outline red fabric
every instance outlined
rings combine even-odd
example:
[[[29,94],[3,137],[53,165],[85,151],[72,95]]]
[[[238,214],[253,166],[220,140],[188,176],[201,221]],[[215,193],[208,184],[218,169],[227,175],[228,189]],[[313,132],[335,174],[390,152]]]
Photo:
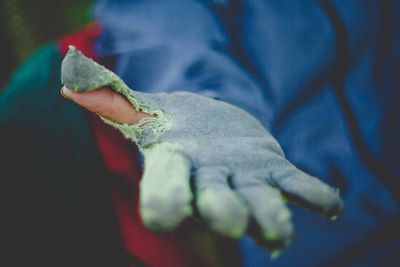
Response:
[[[120,227],[127,251],[134,257],[139,259],[150,266],[159,267],[175,267],[194,266],[189,261],[189,257],[185,251],[184,245],[180,245],[177,235],[173,234],[157,234],[150,231],[145,228],[140,218],[138,210],[138,185],[141,175],[140,163],[138,159],[137,149],[132,143],[123,138],[121,133],[109,126],[105,124],[95,115],[89,114],[89,120],[94,136],[96,142],[102,157],[108,170],[115,174],[114,178],[120,180],[113,183],[112,194],[116,212]],[[100,33],[100,27],[94,23],[79,33],[67,36],[60,40],[59,47],[62,54],[65,55],[68,50],[68,45],[74,45],[85,54],[93,59],[97,59],[94,49],[95,42]]]
[[[189,266],[185,261],[182,254],[182,250],[179,246],[178,238],[172,234],[156,234],[146,229],[143,224],[140,218],[138,208],[138,182],[141,176],[140,165],[138,160],[136,147],[129,141],[123,138],[122,134],[116,130],[105,124],[95,115],[90,115],[90,121],[94,134],[97,143],[107,168],[115,174],[117,178],[121,179],[118,187],[113,188],[113,198],[118,218],[127,250],[133,255],[152,266],[168,266],[172,267]]]
[[[101,28],[99,24],[93,23],[88,26],[82,30],[80,32],[65,36],[59,41],[59,48],[62,55],[65,56],[68,51],[68,46],[73,45],[79,49],[84,54],[89,57],[93,59],[97,59],[95,47],[95,43],[101,32]]]

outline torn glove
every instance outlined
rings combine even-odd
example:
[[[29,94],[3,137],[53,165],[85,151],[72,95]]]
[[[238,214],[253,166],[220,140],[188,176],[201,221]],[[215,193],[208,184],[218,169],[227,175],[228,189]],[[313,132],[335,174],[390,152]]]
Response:
[[[186,218],[193,214],[193,200],[200,216],[211,229],[222,235],[237,238],[246,233],[250,219],[254,221],[261,231],[261,238],[270,243],[287,244],[293,233],[290,210],[286,206],[282,194],[287,198],[306,208],[311,209],[332,217],[340,213],[343,205],[337,190],[298,169],[285,159],[284,153],[278,143],[264,127],[253,117],[243,110],[227,103],[187,92],[182,92],[149,94],[133,91],[115,74],[85,56],[72,45],[62,64],[62,80],[65,86],[76,92],[85,92],[106,86],[125,96],[135,109],[152,115],[133,125],[121,124],[102,117],[105,122],[119,129],[125,137],[136,143],[144,157],[144,173],[140,185],[140,213],[144,223],[148,228],[158,231],[168,231],[174,229]]]

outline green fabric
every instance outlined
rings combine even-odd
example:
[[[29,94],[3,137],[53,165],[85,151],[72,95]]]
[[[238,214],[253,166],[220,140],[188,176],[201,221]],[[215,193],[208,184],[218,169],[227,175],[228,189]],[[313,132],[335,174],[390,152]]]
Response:
[[[78,177],[82,177],[85,173],[79,173],[83,170],[87,169],[87,164],[94,164],[93,159],[98,159],[96,146],[92,139],[91,132],[84,111],[74,104],[67,101],[60,95],[61,81],[59,69],[60,69],[62,59],[57,47],[55,44],[49,44],[41,49],[35,54],[20,68],[16,72],[10,83],[5,89],[0,96],[0,127],[16,126],[34,132],[52,139],[56,139],[63,143],[68,144],[73,151],[73,159],[60,155],[53,155],[61,159],[66,161],[65,166],[74,169]],[[44,144],[42,151],[37,152],[49,157],[54,156],[49,153],[52,149]],[[48,165],[49,171],[56,173],[62,170],[54,170],[52,165]],[[80,138],[72,138],[78,136]]]
[[[42,131],[54,133],[60,135],[67,135],[76,131],[80,131],[82,135],[82,140],[77,142],[87,143],[91,140],[89,134],[89,127],[84,117],[84,111],[79,108],[75,105],[64,100],[60,95],[61,81],[59,71],[61,64],[61,57],[57,48],[54,44],[50,44],[41,49],[26,62],[21,68],[17,70],[13,78],[9,84],[0,95],[0,124],[12,122],[36,129]]]
[[[55,44],[49,44],[41,49],[21,67],[17,71],[10,83],[0,95],[0,133],[4,146],[0,148],[2,188],[11,197],[6,204],[11,215],[2,214],[13,222],[8,231],[15,231],[12,242],[19,241],[18,246],[7,248],[11,250],[15,248],[18,255],[33,255],[29,260],[29,264],[44,266],[127,266],[128,258],[124,248],[115,217],[108,181],[109,175],[106,171],[92,136],[84,111],[60,95],[61,81],[60,76],[61,56]],[[13,229],[19,223],[23,224],[22,228]],[[16,218],[14,214],[21,214],[21,219]],[[13,135],[3,135],[10,131]],[[18,151],[16,155],[12,155],[14,151]]]

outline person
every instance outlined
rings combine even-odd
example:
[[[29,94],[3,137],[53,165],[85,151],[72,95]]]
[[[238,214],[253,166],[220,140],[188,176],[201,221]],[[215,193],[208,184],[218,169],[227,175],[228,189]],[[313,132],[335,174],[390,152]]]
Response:
[[[288,159],[304,170],[341,188],[345,204],[344,213],[336,223],[325,221],[317,216],[295,209],[293,219],[299,236],[277,261],[272,261],[247,237],[238,244],[246,266],[312,266],[377,265],[394,266],[398,244],[398,185],[397,142],[398,121],[392,114],[398,95],[394,89],[398,84],[394,66],[398,60],[395,25],[398,21],[397,3],[393,1],[342,4],[334,1],[276,3],[261,1],[180,1],[158,2],[100,1],[95,10],[102,25],[101,37],[95,40],[98,60],[109,66],[132,88],[150,93],[175,91],[182,88],[188,91],[229,102],[250,112],[278,139]],[[21,186],[13,177],[33,177],[57,191],[55,195],[30,180],[21,200],[33,199],[32,206],[39,215],[28,229],[60,235],[59,226],[68,227],[61,237],[68,252],[50,246],[55,241],[52,235],[45,236],[51,256],[46,260],[85,258],[87,266],[121,261],[121,238],[132,254],[140,259],[136,264],[167,266],[165,262],[150,262],[156,258],[179,261],[179,241],[163,256],[150,251],[141,251],[139,246],[148,247],[155,244],[142,244],[153,235],[138,227],[135,235],[125,235],[132,228],[132,220],[123,220],[132,209],[121,200],[134,194],[124,193],[129,182],[114,185],[113,201],[109,201],[106,178],[92,179],[104,172],[126,178],[133,171],[129,163],[120,168],[118,161],[136,162],[131,144],[117,138],[117,134],[89,115],[90,130],[82,110],[60,99],[54,87],[61,87],[56,70],[61,66],[58,52],[52,47],[42,51],[22,69],[0,99],[2,134],[5,173],[12,173],[4,188],[17,193]],[[79,95],[63,89],[64,95],[92,111],[116,121],[137,120],[144,114],[135,114],[125,100],[104,89]],[[20,235],[21,241],[41,239],[33,230]],[[113,220],[111,202],[116,206],[119,228]],[[15,210],[24,210],[25,201],[17,201]],[[168,266],[185,266],[184,259]],[[95,193],[96,199],[86,199],[88,192]],[[63,39],[61,47],[65,53],[67,40]],[[48,178],[58,176],[57,183]],[[304,257],[317,249],[319,253]],[[380,88],[380,99],[374,98]],[[42,192],[40,198],[31,192]],[[71,192],[79,198],[70,199]],[[104,242],[106,236],[113,242]],[[368,27],[376,22],[380,26]],[[116,228],[125,234],[121,237]],[[85,46],[76,45],[83,51]],[[368,20],[367,14],[375,18]],[[48,199],[59,201],[49,203]],[[53,157],[41,155],[47,153]]]

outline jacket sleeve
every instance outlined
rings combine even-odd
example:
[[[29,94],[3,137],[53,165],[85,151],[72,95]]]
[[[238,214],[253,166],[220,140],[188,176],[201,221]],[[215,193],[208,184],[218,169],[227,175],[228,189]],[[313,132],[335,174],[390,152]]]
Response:
[[[198,1],[178,0],[180,1],[138,1],[134,3],[127,1],[99,1],[95,12],[98,20],[102,25],[104,31],[97,46],[101,56],[117,56],[115,70],[130,87],[138,91],[153,92],[190,91],[229,102],[242,108],[253,114],[267,126],[272,116],[270,107],[265,92],[242,63],[233,57],[230,45],[231,40],[214,4]]]

